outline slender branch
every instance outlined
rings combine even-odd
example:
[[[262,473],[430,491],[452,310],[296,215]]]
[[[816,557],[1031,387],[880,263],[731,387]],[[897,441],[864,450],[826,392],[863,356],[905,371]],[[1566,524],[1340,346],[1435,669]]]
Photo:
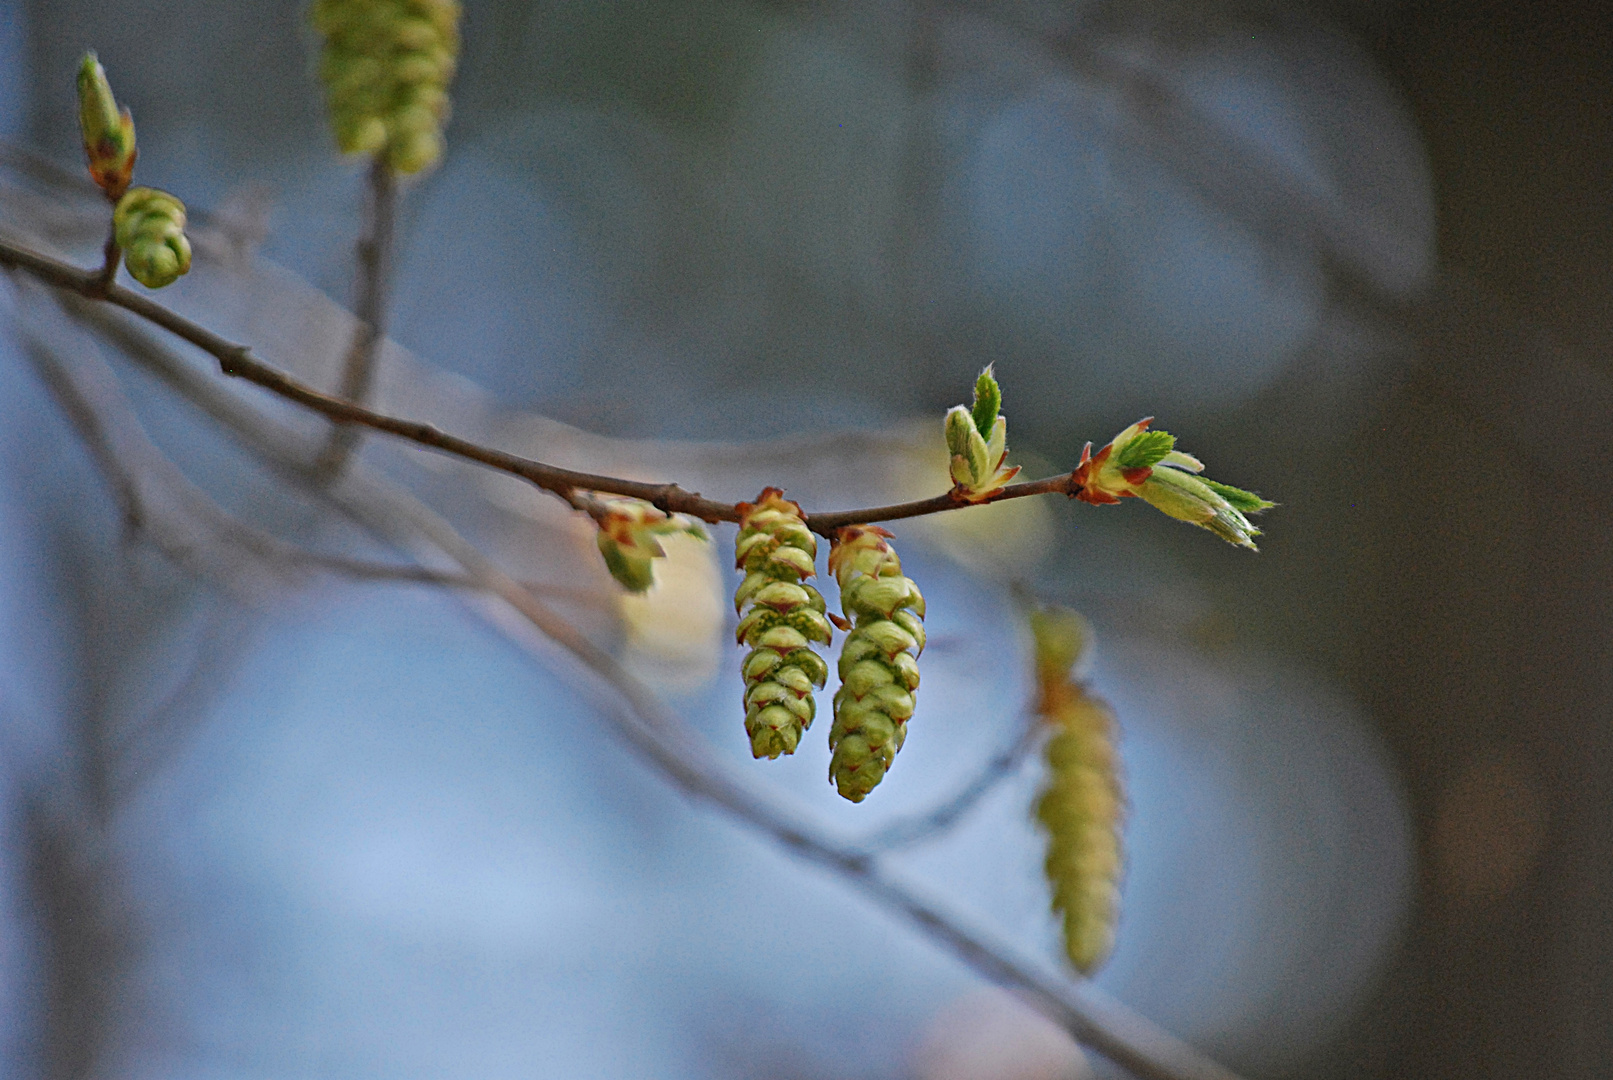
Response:
[[[365,228],[357,244],[359,290],[354,313],[357,320],[345,361],[338,393],[344,399],[362,405],[369,401],[380,344],[384,340],[388,280],[392,258],[396,194],[396,180],[384,154],[378,153],[372,157],[366,189],[368,193]],[[340,422],[333,430],[319,460],[318,470],[327,477],[338,475],[361,438],[362,427]]]
[[[486,611],[491,622],[529,649],[537,644],[510,624],[511,614],[556,645],[597,678],[608,694],[600,704],[605,717],[667,780],[693,797],[712,803],[797,856],[822,865],[888,909],[904,914],[921,931],[991,981],[1024,991],[1031,1002],[1085,1044],[1146,1080],[1238,1080],[1238,1076],[1087,984],[1077,984],[1017,955],[1012,947],[971,925],[893,874],[874,856],[815,827],[805,814],[756,789],[609,654],[552,611],[460,535],[446,520],[363,464],[354,461],[335,485],[323,484],[308,465],[301,438],[215,385],[148,337],[131,333],[126,340],[131,357],[212,416],[264,461],[390,543],[417,551],[422,544],[457,563],[465,574],[502,603]]]
[[[115,227],[109,223],[108,234],[103,247],[103,264],[96,282],[98,288],[103,294],[112,286],[116,278],[121,251],[117,240]]]
[[[981,799],[1015,771],[1038,740],[1043,727],[1032,717],[1026,717],[1011,743],[985,762],[976,774],[953,794],[930,810],[896,820],[872,833],[859,843],[862,849],[871,853],[885,851],[918,843],[947,830],[978,804]]]
[[[671,483],[648,483],[560,468],[488,447],[448,434],[429,424],[392,417],[317,390],[251,355],[250,348],[230,341],[138,293],[114,284],[102,289],[94,275],[34,251],[0,240],[0,264],[22,269],[53,286],[116,305],[159,326],[216,358],[224,374],[251,382],[283,398],[337,421],[365,426],[521,478],[569,502],[577,489],[640,498],[669,513],[682,513],[708,522],[739,521],[736,504],[710,500]],[[950,492],[927,499],[872,508],[806,514],[805,521],[813,531],[828,537],[843,525],[901,519],[960,509],[973,504]],[[1002,487],[982,503],[1058,492],[1072,497],[1080,490],[1071,473]]]

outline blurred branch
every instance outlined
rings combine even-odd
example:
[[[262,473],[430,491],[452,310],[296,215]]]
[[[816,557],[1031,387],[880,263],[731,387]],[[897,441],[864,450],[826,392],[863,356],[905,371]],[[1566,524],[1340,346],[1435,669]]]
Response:
[[[1015,771],[1036,743],[1043,729],[1033,716],[1025,716],[1012,742],[986,761],[975,775],[952,795],[927,812],[898,819],[867,836],[860,844],[861,849],[873,853],[911,845],[930,838],[950,828],[986,795]]]
[[[230,341],[139,294],[115,284],[103,286],[95,275],[0,239],[0,264],[22,269],[49,284],[92,300],[109,302],[155,324],[213,356],[224,374],[249,381],[283,398],[335,420],[381,431],[521,478],[568,501],[575,490],[596,491],[642,499],[669,513],[683,513],[710,522],[739,520],[737,506],[704,498],[673,483],[654,484],[564,469],[480,445],[446,433],[432,425],[391,417],[318,391],[282,371],[253,357],[248,347]],[[866,509],[806,514],[805,521],[815,532],[828,537],[844,525],[916,517],[1013,498],[1055,493],[1072,496],[1081,489],[1070,474],[1005,486],[976,504],[950,491],[928,499]]]
[[[340,397],[361,405],[369,400],[380,344],[384,340],[388,277],[392,255],[396,194],[396,179],[383,153],[373,154],[366,189],[368,193],[365,227],[357,245],[359,289],[354,313],[357,318],[338,391]],[[339,473],[361,437],[361,428],[340,422],[332,431],[320,459],[319,468],[328,477]]]
[[[1147,1080],[1237,1080],[1234,1074],[1087,985],[1074,983],[1016,955],[1013,948],[968,924],[883,867],[878,858],[811,825],[803,813],[756,789],[613,658],[501,569],[430,508],[357,461],[333,483],[325,484],[309,461],[305,439],[219,387],[156,341],[131,327],[120,337],[131,357],[217,421],[277,470],[399,549],[448,557],[466,577],[502,602],[486,609],[488,619],[528,649],[541,647],[530,631],[560,648],[598,680],[601,710],[620,734],[672,783],[689,795],[712,804],[802,858],[821,864],[886,908],[904,914],[915,926],[985,977],[1025,992],[1033,1003],[1087,1045]],[[118,322],[92,305],[81,306],[83,315],[100,322]]]

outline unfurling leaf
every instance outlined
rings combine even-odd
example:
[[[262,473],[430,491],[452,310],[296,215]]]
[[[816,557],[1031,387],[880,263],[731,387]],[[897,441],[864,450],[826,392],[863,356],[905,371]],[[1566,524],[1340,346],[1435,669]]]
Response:
[[[1174,448],[1176,439],[1167,433],[1147,430],[1152,416],[1129,426],[1094,455],[1088,442],[1071,479],[1081,488],[1073,497],[1094,505],[1113,504],[1126,497],[1138,497],[1172,517],[1206,528],[1230,543],[1255,550],[1254,538],[1261,533],[1245,516],[1277,505],[1252,493],[1197,476],[1205,466],[1195,458]]]

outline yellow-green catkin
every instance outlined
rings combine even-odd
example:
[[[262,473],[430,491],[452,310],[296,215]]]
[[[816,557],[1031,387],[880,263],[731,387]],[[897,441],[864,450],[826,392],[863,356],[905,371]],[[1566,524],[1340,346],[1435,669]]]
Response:
[[[805,524],[799,504],[783,498],[782,490],[768,487],[751,503],[738,504],[741,517],[736,549],[736,567],[746,572],[735,596],[736,611],[745,611],[736,633],[737,640],[751,649],[741,665],[745,683],[746,728],[754,757],[772,759],[794,752],[816,713],[812,689],[823,686],[827,677],[827,663],[811,649],[811,642],[830,643],[831,632],[823,596],[804,581],[815,574],[816,538]]]
[[[892,534],[876,525],[854,525],[839,530],[829,556],[829,568],[839,584],[842,609],[851,626],[837,666],[841,685],[834,699],[834,720],[830,735],[830,778],[841,796],[853,802],[861,802],[881,781],[905,739],[906,725],[914,710],[914,693],[919,683],[917,656],[925,646],[924,601],[914,581],[902,574],[900,560],[888,540]]]
[[[440,158],[444,147],[442,130],[449,113],[448,87],[456,70],[461,9],[457,0],[315,0],[310,18],[325,42],[319,73],[326,87],[331,120],[339,147],[344,154],[381,154],[396,173],[413,174],[430,166]]]
[[[113,223],[116,243],[122,249],[125,265],[132,276],[142,284],[154,289],[169,285],[190,270],[192,249],[185,235],[186,214],[183,202],[168,193],[147,187],[135,187],[124,194],[115,208]]]
[[[1052,908],[1062,914],[1066,952],[1073,966],[1084,974],[1091,974],[1104,962],[1113,947],[1119,912],[1119,883],[1123,867],[1122,836],[1125,802],[1116,747],[1116,723],[1111,709],[1071,675],[1091,639],[1086,621],[1068,610],[1052,608],[1033,613],[1031,620],[1036,649],[1037,713],[1053,731],[1046,745],[1047,786],[1034,811],[1049,835],[1045,868],[1052,891]]]

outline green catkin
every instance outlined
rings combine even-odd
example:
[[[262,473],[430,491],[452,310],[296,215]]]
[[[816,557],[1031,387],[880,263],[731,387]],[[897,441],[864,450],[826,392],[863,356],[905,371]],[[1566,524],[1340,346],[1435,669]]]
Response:
[[[768,487],[751,503],[739,503],[740,529],[736,543],[736,567],[746,573],[735,594],[735,611],[744,611],[736,633],[737,640],[751,649],[741,665],[745,683],[746,728],[754,757],[772,759],[794,752],[816,713],[812,689],[823,686],[827,677],[827,663],[810,648],[812,642],[830,643],[831,631],[822,595],[804,580],[815,575],[816,539],[804,523],[800,505],[783,498],[781,489]]]
[[[914,582],[902,574],[900,560],[888,541],[892,534],[878,526],[854,525],[839,530],[829,557],[829,567],[839,583],[842,609],[851,626],[837,666],[841,685],[834,699],[834,720],[830,735],[830,778],[843,798],[859,803],[880,783],[905,739],[906,725],[914,710],[914,693],[920,681],[916,658],[925,645],[924,600]]]
[[[449,115],[448,88],[456,68],[459,45],[460,4],[455,0],[315,0],[310,19],[325,41],[319,72],[326,87],[331,123],[343,154],[383,153],[388,166],[400,174],[416,173],[437,162],[443,151],[442,129]]]
[[[123,195],[114,211],[114,230],[116,242],[123,252],[125,264],[130,274],[143,285],[155,289],[172,283],[189,270],[191,262],[191,247],[184,233],[187,218],[183,202],[168,193],[147,187],[135,187]]]
[[[1084,974],[1091,974],[1105,961],[1113,946],[1119,911],[1119,883],[1123,867],[1121,832],[1126,808],[1116,748],[1116,722],[1110,708],[1070,675],[1090,636],[1083,619],[1069,611],[1048,609],[1034,613],[1031,620],[1036,644],[1038,693],[1035,711],[1053,732],[1046,746],[1047,786],[1034,809],[1048,836],[1045,870],[1052,890],[1052,909],[1062,914],[1066,952],[1073,966]]]

